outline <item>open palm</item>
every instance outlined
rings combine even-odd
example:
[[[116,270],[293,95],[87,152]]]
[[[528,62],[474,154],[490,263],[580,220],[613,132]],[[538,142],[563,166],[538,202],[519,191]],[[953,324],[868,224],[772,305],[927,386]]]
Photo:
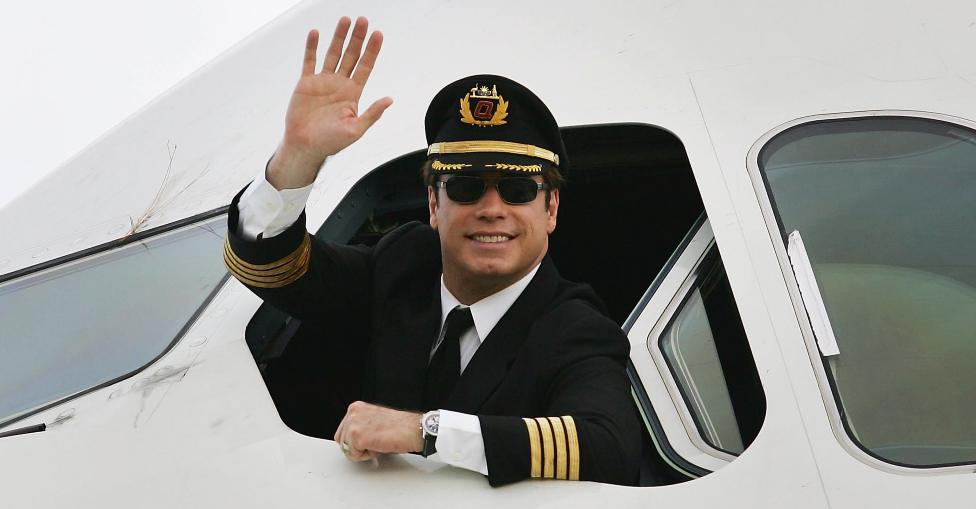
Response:
[[[301,76],[292,96],[287,112],[284,145],[320,160],[336,153],[359,139],[380,117],[385,109],[392,104],[392,99],[385,97],[376,101],[363,112],[359,113],[359,100],[374,65],[382,44],[382,33],[374,32],[370,37],[361,56],[369,22],[364,18],[357,19],[348,45],[343,53],[343,44],[351,24],[350,18],[342,17],[337,25],[320,72],[316,73],[318,33],[315,29],[308,33]]]

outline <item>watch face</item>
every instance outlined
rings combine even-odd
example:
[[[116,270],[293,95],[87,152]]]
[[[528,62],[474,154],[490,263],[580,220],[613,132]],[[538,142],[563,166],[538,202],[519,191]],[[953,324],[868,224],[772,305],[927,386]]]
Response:
[[[439,412],[430,412],[424,416],[423,425],[424,431],[428,434],[437,436],[439,427]]]

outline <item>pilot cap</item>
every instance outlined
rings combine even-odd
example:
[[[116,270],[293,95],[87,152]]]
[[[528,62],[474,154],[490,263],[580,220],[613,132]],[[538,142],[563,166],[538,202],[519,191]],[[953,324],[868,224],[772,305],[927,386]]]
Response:
[[[490,171],[533,175],[542,173],[545,168],[565,169],[566,160],[565,148],[556,122],[551,112],[537,96],[524,86],[505,77],[494,75],[474,75],[454,81],[437,93],[430,104],[425,119],[425,126],[431,174],[460,174]]]

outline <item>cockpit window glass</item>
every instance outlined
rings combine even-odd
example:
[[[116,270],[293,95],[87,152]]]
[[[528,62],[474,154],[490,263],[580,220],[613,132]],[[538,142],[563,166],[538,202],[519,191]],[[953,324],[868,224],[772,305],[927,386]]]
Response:
[[[221,257],[226,215],[195,226],[167,233],[0,284],[0,422],[140,369],[167,349],[202,304],[208,300],[226,273]]]
[[[763,421],[765,412],[765,400],[754,362],[723,265],[716,249],[712,249],[693,276],[694,283],[680,307],[660,336],[659,346],[701,437],[712,447],[730,454],[737,455],[743,452],[757,435]]]
[[[840,352],[824,358],[838,408],[850,437],[871,455],[902,466],[931,467],[976,462],[976,407],[971,400],[976,391],[976,190],[976,132],[947,122],[911,117],[874,117],[833,120],[800,125],[775,136],[760,152],[759,160],[784,237],[793,231],[800,231]]]

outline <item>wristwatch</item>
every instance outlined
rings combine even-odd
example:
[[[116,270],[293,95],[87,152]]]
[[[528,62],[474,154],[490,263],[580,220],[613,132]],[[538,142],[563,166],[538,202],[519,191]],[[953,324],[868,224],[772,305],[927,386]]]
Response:
[[[437,452],[435,446],[439,428],[439,419],[440,415],[438,410],[433,410],[422,415],[421,420],[421,428],[423,439],[423,448],[420,456],[427,457]]]

